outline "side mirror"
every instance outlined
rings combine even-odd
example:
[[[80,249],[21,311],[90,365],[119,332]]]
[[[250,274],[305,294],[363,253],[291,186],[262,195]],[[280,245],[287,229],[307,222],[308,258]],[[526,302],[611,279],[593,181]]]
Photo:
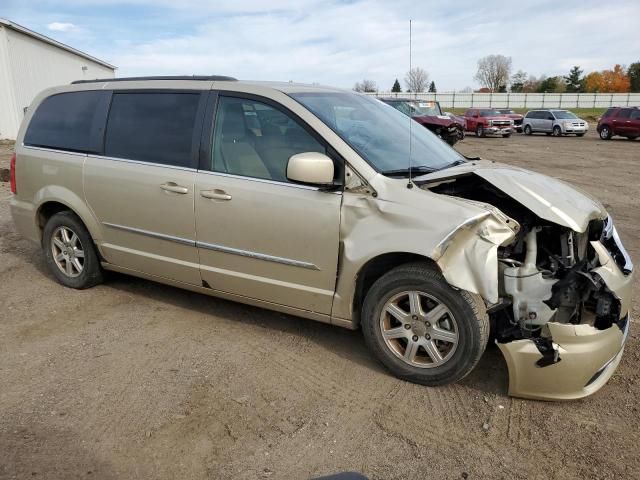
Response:
[[[287,178],[293,182],[318,185],[329,185],[333,183],[334,171],[334,165],[333,160],[321,153],[315,152],[304,152],[290,156],[287,166]]]

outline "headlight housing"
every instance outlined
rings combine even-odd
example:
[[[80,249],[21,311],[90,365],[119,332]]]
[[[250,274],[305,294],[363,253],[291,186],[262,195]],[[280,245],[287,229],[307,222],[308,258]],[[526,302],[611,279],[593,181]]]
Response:
[[[600,241],[607,249],[619,267],[626,276],[633,271],[633,264],[628,253],[622,244],[617,231],[614,225],[612,217],[609,215],[604,222],[603,230]]]

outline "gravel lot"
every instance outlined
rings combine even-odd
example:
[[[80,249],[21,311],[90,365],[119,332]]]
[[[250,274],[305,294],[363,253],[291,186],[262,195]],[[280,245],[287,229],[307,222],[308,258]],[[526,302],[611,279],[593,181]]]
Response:
[[[298,479],[352,469],[378,479],[433,478],[604,479],[640,478],[640,359],[637,321],[633,325],[627,351],[617,373],[603,390],[589,399],[568,403],[547,403],[507,398],[507,371],[499,351],[492,345],[475,371],[460,384],[432,389],[399,381],[387,374],[365,349],[360,333],[220,300],[121,275],[111,275],[107,283],[88,291],[65,290],[47,272],[40,249],[15,234],[9,213],[9,184],[0,182],[0,478],[169,478]],[[604,143],[593,133],[582,139],[515,135],[510,139],[468,137],[457,148],[464,153],[522,166],[562,178],[600,197],[615,218],[622,237],[636,263],[640,258],[640,231],[638,209],[640,194],[640,141],[616,140]],[[6,167],[11,147],[0,144],[0,167]],[[636,281],[633,315],[639,317],[640,294]]]

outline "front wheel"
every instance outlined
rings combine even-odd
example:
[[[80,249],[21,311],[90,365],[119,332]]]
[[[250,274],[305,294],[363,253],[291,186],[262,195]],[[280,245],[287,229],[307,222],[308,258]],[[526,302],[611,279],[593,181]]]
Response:
[[[562,134],[562,130],[560,126],[557,125],[553,127],[553,136],[558,137],[560,137]]]
[[[532,129],[530,125],[526,125],[524,128],[524,131],[525,135],[532,135]]]
[[[485,134],[483,125],[479,124],[481,125],[477,125],[475,133],[477,137],[485,137]]]
[[[599,135],[602,140],[610,140],[612,136],[612,133],[609,127],[605,125],[606,126],[602,126],[600,130]]]
[[[91,236],[82,222],[73,212],[63,211],[52,216],[47,222],[44,228],[42,245],[46,261],[51,271],[58,281],[65,286],[77,289],[85,289],[102,282],[103,274],[97,253]]]
[[[452,288],[437,270],[424,263],[401,265],[376,280],[365,299],[362,312],[362,327],[366,344],[375,356],[396,376],[412,382],[430,386],[440,385],[459,381],[472,371],[485,349],[489,333],[489,323],[484,302],[478,295]]]

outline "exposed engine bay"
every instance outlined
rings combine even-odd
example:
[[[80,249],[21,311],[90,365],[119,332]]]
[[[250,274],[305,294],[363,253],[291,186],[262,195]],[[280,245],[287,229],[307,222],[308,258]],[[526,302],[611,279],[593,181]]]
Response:
[[[519,360],[511,360],[508,356],[524,346],[517,341],[527,340],[526,348],[533,344],[537,350],[536,368],[543,368],[561,361],[563,348],[558,344],[553,332],[570,339],[574,330],[562,330],[563,326],[578,326],[580,334],[589,334],[616,326],[626,335],[627,321],[626,310],[621,312],[621,301],[603,280],[600,270],[603,263],[603,249],[625,276],[630,275],[632,268],[631,260],[622,246],[610,217],[590,220],[585,231],[579,232],[539,217],[531,210],[484,179],[472,173],[424,183],[422,187],[436,193],[484,203],[494,206],[509,217],[519,222],[520,227],[514,239],[498,248],[498,303],[488,306],[493,335],[506,357],[511,371]],[[508,345],[510,352],[502,347]],[[588,381],[593,383],[597,377]]]

